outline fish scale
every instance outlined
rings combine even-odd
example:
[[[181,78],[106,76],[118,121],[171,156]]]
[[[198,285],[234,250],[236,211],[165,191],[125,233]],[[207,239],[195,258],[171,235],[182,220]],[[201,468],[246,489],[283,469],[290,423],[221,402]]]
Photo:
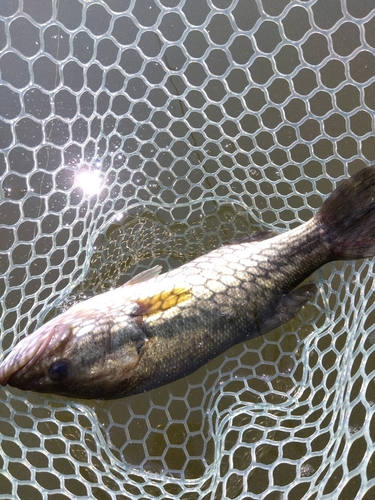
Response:
[[[346,180],[330,195],[316,215],[308,222],[288,232],[280,234],[270,231],[262,232],[215,250],[167,273],[159,275],[161,268],[155,267],[136,276],[123,286],[78,304],[44,325],[31,335],[23,339],[0,365],[0,384],[14,386],[21,389],[53,393],[70,397],[111,399],[131,395],[161,386],[191,373],[233,345],[264,334],[290,320],[317,291],[314,283],[299,286],[310,275],[324,264],[333,260],[370,257],[375,255],[375,167],[368,167]]]

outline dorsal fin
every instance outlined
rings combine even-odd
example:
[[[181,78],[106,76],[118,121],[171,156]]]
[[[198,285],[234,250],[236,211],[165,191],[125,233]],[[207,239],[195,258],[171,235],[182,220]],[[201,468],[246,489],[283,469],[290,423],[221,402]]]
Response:
[[[265,231],[255,232],[249,235],[230,242],[230,244],[243,243],[250,243],[255,242],[253,243],[264,241],[264,240],[272,238],[281,234],[277,231],[273,230],[263,230]]]
[[[156,265],[156,266],[141,272],[132,278],[122,286],[126,286],[138,284],[146,281],[159,275],[162,269],[161,265]]]

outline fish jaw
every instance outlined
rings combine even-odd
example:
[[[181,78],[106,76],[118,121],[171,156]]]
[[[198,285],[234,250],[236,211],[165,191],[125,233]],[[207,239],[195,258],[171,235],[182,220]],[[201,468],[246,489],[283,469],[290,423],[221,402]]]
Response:
[[[63,349],[70,339],[73,331],[69,325],[58,323],[52,321],[41,327],[34,333],[22,339],[12,351],[11,353],[0,366],[0,385],[6,386],[12,380],[18,379],[22,381],[22,375],[28,371],[30,367],[35,365],[53,353],[57,353]]]
[[[118,304],[120,300],[118,292],[98,296],[76,305],[44,325],[20,341],[0,365],[0,385],[8,385],[23,390],[29,390],[41,393],[51,393],[63,396],[96,399],[111,396],[111,391],[119,392],[122,386],[127,384],[133,369],[138,363],[149,341],[140,326],[142,320],[133,314],[139,309],[139,304],[128,302],[120,308]]]
[[[9,385],[18,389],[88,399],[108,399],[118,397],[131,388],[133,382],[132,375],[141,358],[153,341],[144,330],[144,317],[161,313],[191,299],[191,291],[185,287],[173,285],[166,289],[163,283],[154,286],[150,278],[144,286],[144,277],[159,275],[159,268],[154,268],[133,279],[130,283],[77,304],[41,327],[33,333],[22,339],[0,365],[0,385]]]

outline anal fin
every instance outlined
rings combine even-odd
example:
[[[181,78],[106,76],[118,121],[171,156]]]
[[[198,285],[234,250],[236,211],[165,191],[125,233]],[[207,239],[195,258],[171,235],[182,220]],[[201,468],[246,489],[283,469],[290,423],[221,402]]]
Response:
[[[314,297],[317,291],[317,286],[313,283],[307,283],[307,284],[293,290],[288,293],[282,295],[282,296],[276,304],[276,306],[273,312],[261,326],[261,330],[260,334],[266,333],[284,324],[296,316],[303,306]]]

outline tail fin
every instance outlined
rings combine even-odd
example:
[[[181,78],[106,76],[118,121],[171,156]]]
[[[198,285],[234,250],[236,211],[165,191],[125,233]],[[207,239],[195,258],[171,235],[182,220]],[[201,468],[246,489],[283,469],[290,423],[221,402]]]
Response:
[[[333,260],[349,260],[375,256],[375,167],[367,167],[346,180],[334,191],[324,203],[316,217],[318,222],[324,230],[324,239],[328,246]]]

